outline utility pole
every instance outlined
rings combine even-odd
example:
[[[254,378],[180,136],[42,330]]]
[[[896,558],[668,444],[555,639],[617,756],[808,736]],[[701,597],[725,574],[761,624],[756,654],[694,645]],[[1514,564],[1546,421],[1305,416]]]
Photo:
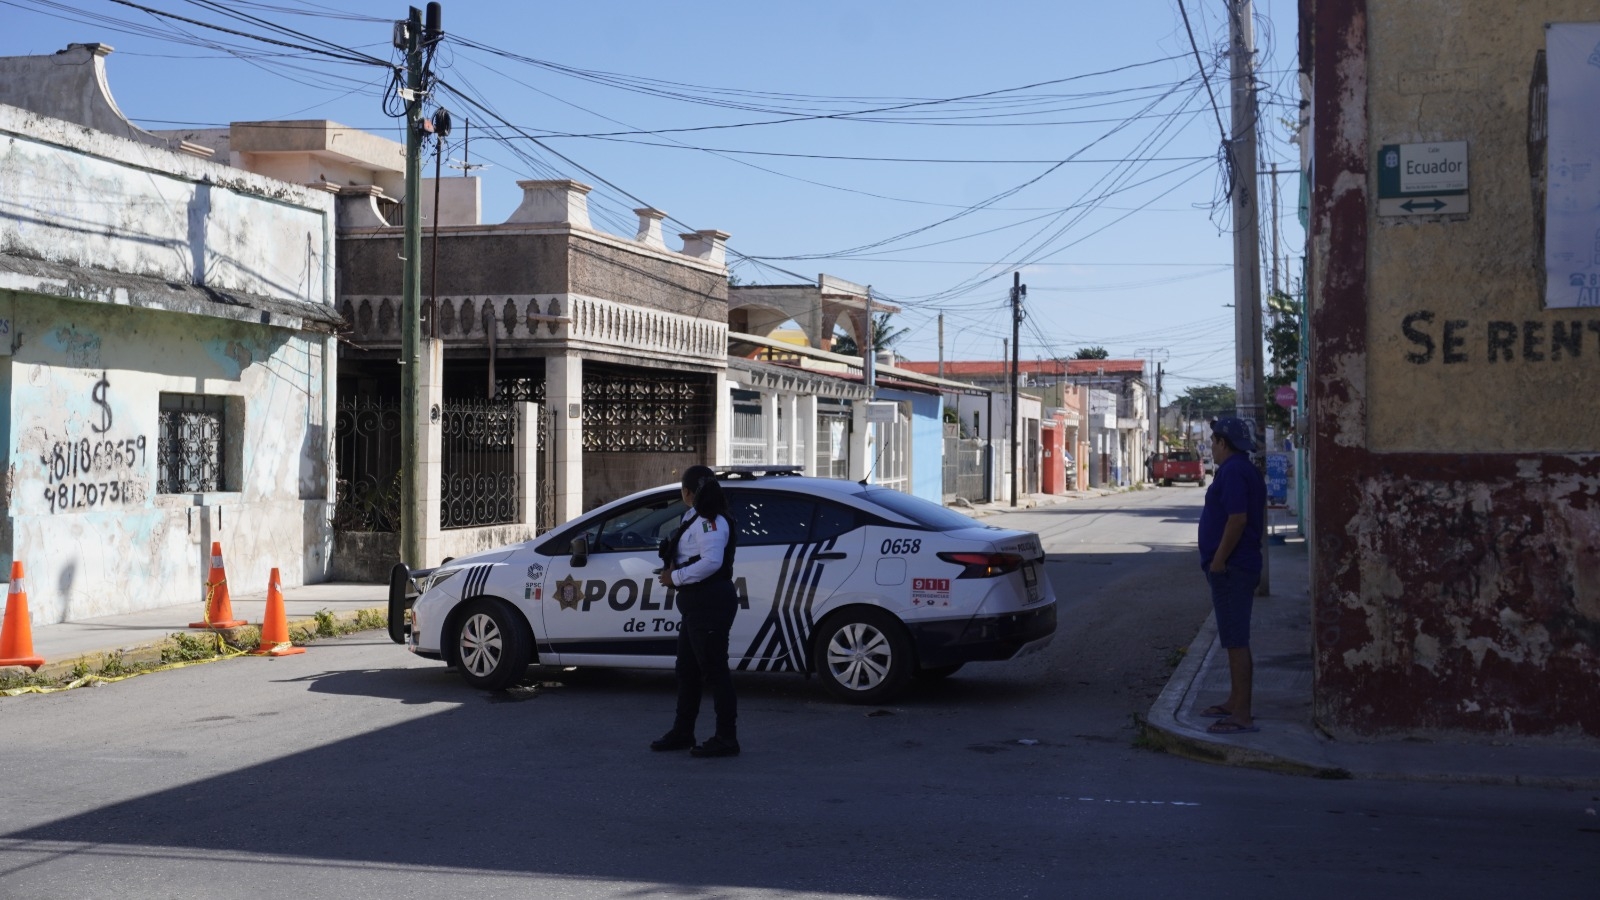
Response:
[[[1019,337],[1022,314],[1021,303],[1026,294],[1026,287],[1020,283],[1020,272],[1014,272],[1014,282],[1011,294],[1013,325],[1011,344],[1010,374],[1011,440],[1009,451],[1011,466],[1010,488],[1011,492],[1011,505],[1014,509],[1019,506],[1018,486],[1019,482],[1019,431],[1020,421],[1019,398]]]
[[[404,563],[414,567],[425,567],[428,561],[423,559],[425,500],[420,477],[423,461],[419,395],[422,372],[421,333],[421,153],[423,130],[422,106],[430,73],[425,71],[424,52],[442,37],[440,3],[428,3],[426,28],[421,11],[412,6],[403,26],[406,67],[406,88],[402,95],[405,102],[406,152],[401,330],[402,345],[401,352],[401,551]]]
[[[944,374],[944,314],[941,312],[938,316],[938,377],[943,378]]]
[[[1280,205],[1280,195],[1278,179],[1278,164],[1273,163],[1270,171],[1271,183],[1271,250],[1272,256],[1270,269],[1271,277],[1272,292],[1277,294],[1280,290],[1280,229],[1279,225]]]
[[[1229,0],[1231,101],[1233,130],[1228,151],[1231,184],[1234,249],[1236,370],[1237,414],[1252,426],[1258,446],[1264,451],[1264,390],[1261,311],[1256,138],[1257,110],[1254,79],[1253,0]],[[1261,580],[1256,593],[1263,596],[1271,594],[1264,546]],[[1264,466],[1264,452],[1257,464]]]
[[[1257,119],[1253,67],[1253,43],[1252,0],[1232,0],[1230,12],[1232,107],[1233,132],[1228,153],[1232,191],[1236,333],[1236,385],[1238,413],[1259,431],[1262,424],[1263,377],[1261,368],[1262,344],[1255,128]]]
[[[872,290],[870,284],[866,290],[865,307],[865,332],[860,341],[862,349],[864,382],[869,392],[869,399],[876,399],[875,342],[875,330],[873,322]]]
[[[1162,434],[1161,429],[1162,399],[1163,364],[1158,363],[1157,367],[1155,391],[1156,397],[1156,419],[1155,423],[1156,433],[1156,452],[1162,452]]]

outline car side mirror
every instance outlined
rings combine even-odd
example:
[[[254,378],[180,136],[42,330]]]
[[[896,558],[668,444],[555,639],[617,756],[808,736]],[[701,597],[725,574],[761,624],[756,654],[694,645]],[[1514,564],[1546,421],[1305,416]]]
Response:
[[[573,539],[570,544],[571,564],[574,568],[586,566],[589,550],[588,539],[582,535]]]

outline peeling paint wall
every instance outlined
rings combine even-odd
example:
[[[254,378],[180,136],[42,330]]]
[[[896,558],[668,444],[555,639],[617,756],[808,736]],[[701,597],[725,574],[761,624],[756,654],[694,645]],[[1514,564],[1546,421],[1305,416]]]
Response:
[[[270,569],[279,568],[285,586],[326,580],[331,542],[333,391],[336,345],[326,326],[305,319],[332,307],[333,202],[330,196],[0,105],[0,309],[10,318],[9,356],[0,355],[0,427],[5,456],[6,510],[0,556],[26,564],[32,620],[47,624],[191,602],[201,618],[211,542],[221,541],[230,589],[235,595],[264,592]],[[222,489],[203,493],[158,494],[162,394],[216,397],[224,411]],[[161,302],[140,301],[139,291],[179,298]]]
[[[333,197],[91,130],[0,104],[0,207],[0,252],[65,265],[325,305],[332,305]]]
[[[1316,712],[1325,728],[1355,734],[1600,735],[1600,390],[1600,311],[1543,309],[1536,235],[1544,212],[1533,203],[1528,146],[1529,83],[1547,22],[1600,20],[1594,4],[1567,0],[1510,4],[1404,0],[1319,0],[1302,5],[1302,30],[1314,34],[1311,367]],[[1378,216],[1377,154],[1384,144],[1468,142],[1470,212],[1460,216]]]
[[[329,428],[324,406],[326,339],[219,320],[22,295],[14,306],[19,346],[10,362],[11,557],[24,561],[30,578],[30,611],[37,622],[73,620],[202,600],[211,541],[222,541],[231,589],[238,594],[264,591],[270,568],[277,567],[288,586],[321,579],[326,566]],[[161,393],[213,395],[228,398],[224,450],[224,490],[202,494],[157,494]]]

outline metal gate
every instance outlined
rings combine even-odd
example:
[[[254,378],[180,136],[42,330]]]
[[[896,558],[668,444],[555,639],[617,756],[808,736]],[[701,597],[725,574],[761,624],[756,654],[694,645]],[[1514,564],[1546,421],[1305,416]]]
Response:
[[[522,522],[520,504],[521,475],[516,451],[519,433],[519,403],[503,400],[457,399],[445,401],[441,408],[441,529],[455,529]]]
[[[401,423],[399,400],[358,396],[338,399],[336,417],[336,490],[333,526],[336,531],[359,532],[399,532]]]
[[[960,436],[960,425],[946,422],[944,429],[943,490],[945,502],[951,502],[959,498],[972,503],[988,502],[990,498],[988,471],[988,442],[980,438],[965,438]]]

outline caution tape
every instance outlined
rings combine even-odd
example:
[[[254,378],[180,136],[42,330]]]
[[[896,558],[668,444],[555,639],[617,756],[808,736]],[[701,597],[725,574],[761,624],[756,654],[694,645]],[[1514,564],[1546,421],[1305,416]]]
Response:
[[[85,675],[66,684],[50,687],[30,686],[0,690],[0,696],[16,696],[24,694],[45,694],[66,691],[93,684],[108,684],[143,675],[172,670],[239,657],[248,653],[247,649],[234,647],[226,642],[220,633],[213,632],[218,644],[216,656],[195,660],[186,660],[163,664],[123,675],[109,676],[94,674]]]

